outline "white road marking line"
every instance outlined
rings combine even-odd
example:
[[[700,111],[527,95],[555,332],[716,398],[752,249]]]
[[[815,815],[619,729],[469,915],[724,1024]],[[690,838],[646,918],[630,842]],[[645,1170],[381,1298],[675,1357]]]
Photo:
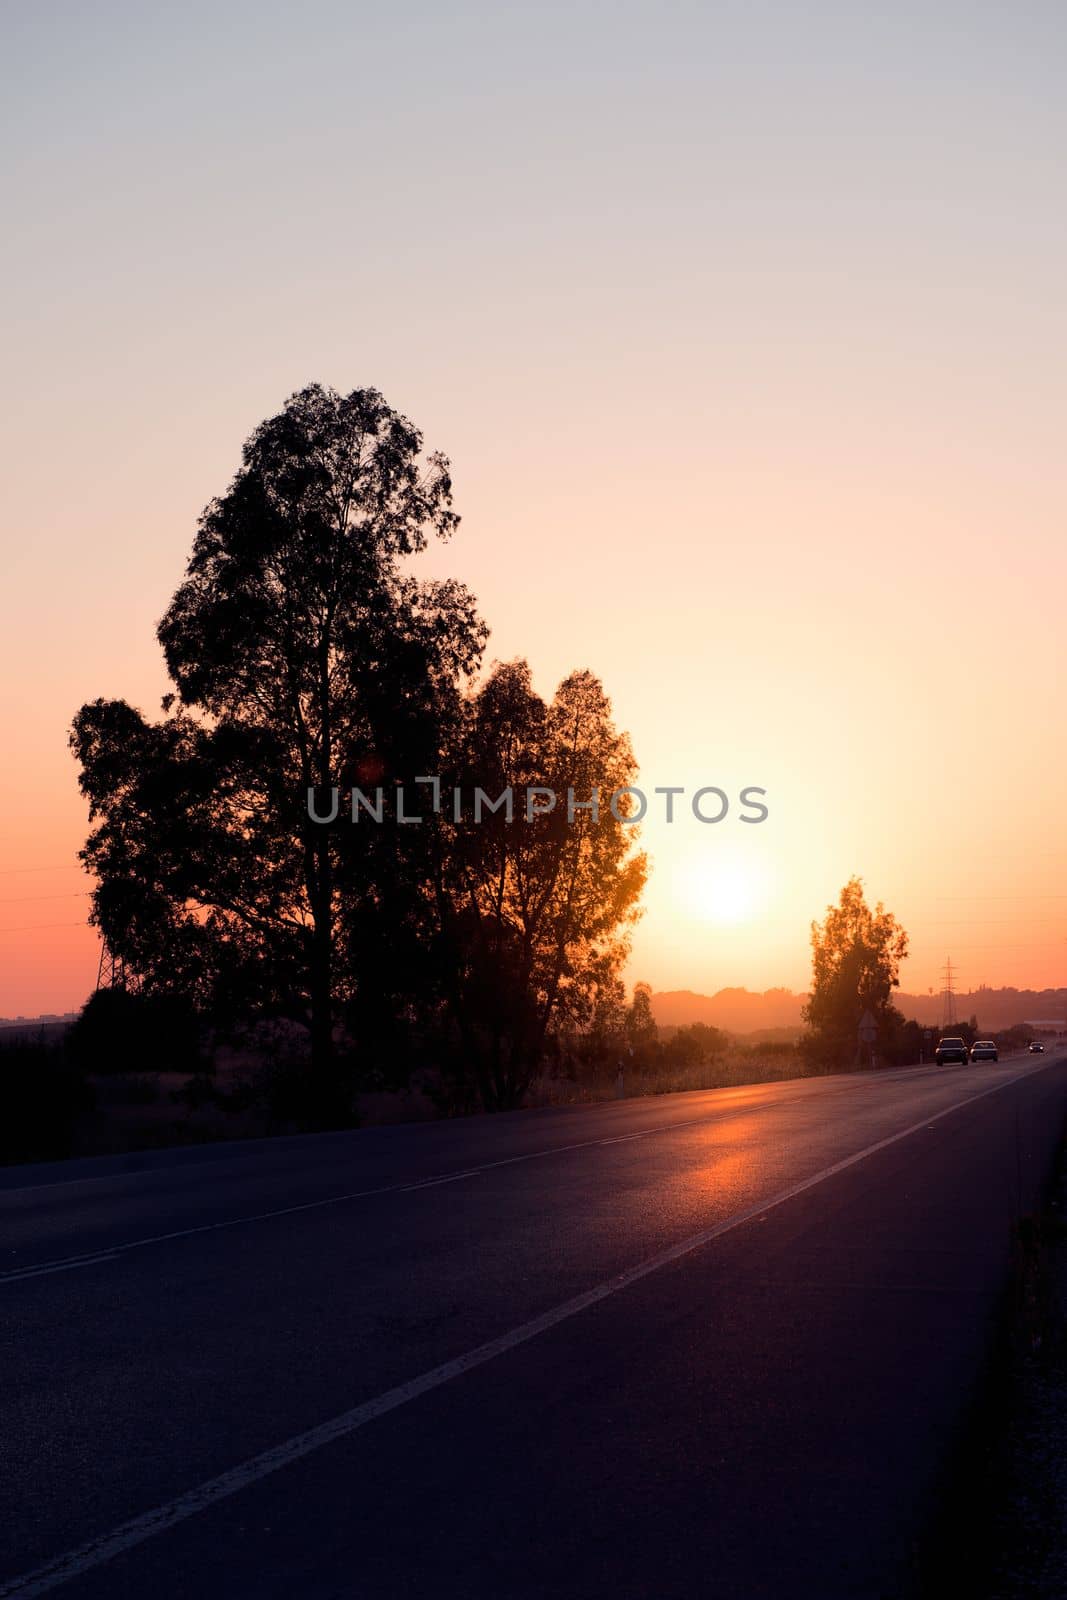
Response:
[[[479,1175],[483,1169],[475,1168],[440,1177],[429,1178],[404,1187],[401,1192],[413,1192],[418,1190],[450,1183]]]
[[[77,1256],[42,1262],[33,1267],[9,1269],[0,1274],[0,1287],[7,1283],[29,1276],[35,1270],[55,1270],[64,1267],[114,1259],[127,1252],[148,1246],[324,1207],[367,1196],[393,1192],[400,1185],[392,1185],[385,1188],[354,1192],[258,1214],[223,1220],[113,1245],[90,1256]]]
[[[616,1139],[606,1138],[548,1148],[486,1163],[475,1169],[467,1169],[459,1173],[437,1175],[409,1184],[399,1182],[377,1188],[353,1192],[256,1214],[223,1220],[107,1246],[95,1253],[41,1262],[0,1272],[0,1286],[49,1271],[65,1269],[73,1265],[92,1264],[118,1258],[124,1253],[149,1246],[337,1205],[357,1199],[394,1193],[409,1192],[454,1181],[498,1168],[572,1151],[620,1142]],[[719,1123],[749,1112],[736,1111],[713,1117],[695,1118],[648,1128],[626,1137],[637,1139],[709,1122]]]
[[[1002,1081],[874,1143],[767,1199],[683,1240],[638,1264],[470,1351],[255,1456],[158,1507],[116,1527],[0,1586],[0,1600],[33,1600],[183,1522],[279,1470],[355,1432],[384,1415],[526,1343],[747,1222],[765,1217],[770,1211],[879,1152],[928,1129],[948,1116],[1034,1074],[1027,1072]]]
[[[93,1254],[68,1258],[19,1269],[15,1269],[3,1274],[2,1282],[13,1281],[67,1271],[90,1266],[109,1261],[115,1258],[115,1250],[105,1250]]]

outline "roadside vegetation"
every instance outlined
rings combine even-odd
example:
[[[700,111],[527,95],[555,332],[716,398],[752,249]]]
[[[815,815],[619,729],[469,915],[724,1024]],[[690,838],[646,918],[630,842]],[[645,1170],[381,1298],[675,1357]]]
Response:
[[[662,1029],[655,1022],[650,985],[638,982],[628,994],[613,960],[587,958],[580,994],[554,1008],[519,1073],[514,1056],[496,1056],[531,976],[509,989],[502,980],[482,1011],[467,1012],[482,1048],[472,1050],[445,1003],[420,1011],[397,1006],[364,1034],[357,1024],[362,1011],[341,1012],[331,1040],[333,1084],[343,1101],[338,1126],[456,1117],[487,1110],[572,1104],[755,1084],[799,1077],[917,1065],[930,1034],[891,1004],[907,936],[883,906],[867,907],[860,881],[852,878],[812,932],[813,978],[805,1031],[794,1036],[744,1039],[702,1022]],[[322,1108],[306,1017],[266,1005],[257,1016],[200,1008],[192,994],[154,978],[148,965],[141,980],[96,991],[69,1027],[0,1039],[0,1163],[22,1162],[292,1133],[321,1125]],[[993,1035],[1004,1053],[1027,1046],[1033,1029],[1022,1024]],[[969,1044],[979,1034],[977,1017],[955,1029]],[[865,1018],[873,1038],[860,1039]]]
[[[59,1159],[300,1132],[308,1127],[306,1035],[292,1022],[271,1020],[223,1033],[207,1028],[199,1019],[148,1004],[142,996],[103,991],[67,1029],[0,1037],[0,1164]],[[747,1085],[852,1070],[815,1053],[809,1039],[743,1039],[700,1023],[662,1031],[649,1021],[647,986],[638,985],[635,999],[621,1010],[618,1028],[607,1032],[563,1031],[549,1036],[540,1066],[522,1101],[526,1107],[565,1105]],[[350,1126],[472,1115],[483,1109],[470,1076],[447,1072],[429,1055],[401,1082],[373,1072],[354,1074]],[[1002,1051],[1025,1048],[1032,1030],[1022,1026],[998,1036]],[[917,1064],[918,1055],[905,1055],[899,1062],[883,1061],[882,1066]]]

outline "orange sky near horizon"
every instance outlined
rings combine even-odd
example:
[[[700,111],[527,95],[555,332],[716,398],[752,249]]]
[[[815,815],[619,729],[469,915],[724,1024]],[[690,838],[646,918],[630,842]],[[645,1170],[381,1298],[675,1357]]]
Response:
[[[841,5],[666,5],[405,8],[404,18],[321,2],[296,10],[192,5],[170,20],[127,5],[52,8],[5,23],[5,199],[14,242],[0,270],[7,307],[0,692],[0,1017],[76,1008],[95,982],[97,945],[75,856],[87,829],[66,730],[83,700],[120,695],[152,712],[168,687],[153,629],[181,577],[201,506],[229,482],[245,435],[305,382],[376,386],[452,459],[460,531],[421,564],[471,586],[493,631],[486,660],[528,656],[542,693],[576,666],[597,671],[633,739],[644,785],[765,787],[771,816],[759,828],[650,817],[641,836],[653,866],[628,976],[665,988],[808,986],[808,925],[856,872],[911,933],[903,987],[926,992],[950,953],[964,987],[1067,985],[1067,759],[1060,734],[1064,581],[1067,220],[1059,203],[1067,111],[1059,75],[1067,22],[1053,7],[907,6],[879,18]]]

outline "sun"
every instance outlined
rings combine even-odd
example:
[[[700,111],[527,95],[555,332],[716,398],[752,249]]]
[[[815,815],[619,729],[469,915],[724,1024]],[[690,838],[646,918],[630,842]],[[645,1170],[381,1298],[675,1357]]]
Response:
[[[761,862],[741,852],[720,849],[689,858],[678,870],[677,885],[680,899],[696,919],[723,925],[737,924],[753,919],[762,908],[767,892],[766,873]]]

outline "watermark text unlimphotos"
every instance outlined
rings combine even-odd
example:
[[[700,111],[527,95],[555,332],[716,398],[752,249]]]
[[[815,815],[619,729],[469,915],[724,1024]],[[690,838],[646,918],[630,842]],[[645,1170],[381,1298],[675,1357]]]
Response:
[[[668,824],[691,815],[697,822],[714,825],[733,815],[742,823],[757,824],[767,821],[766,789],[752,784],[741,789],[734,807],[726,790],[712,784],[689,793],[684,786],[669,785],[653,787],[654,801],[638,786],[622,786],[603,796],[600,786],[593,786],[583,799],[570,786],[562,794],[547,786],[508,786],[494,797],[481,788],[444,788],[440,777],[418,776],[412,782],[423,787],[416,797],[410,797],[401,783],[391,789],[391,804],[387,804],[387,791],[381,785],[369,793],[353,787],[344,813],[354,822],[420,824],[427,820],[427,814],[448,816],[454,823],[479,822],[502,816],[509,823],[518,818],[530,823],[555,811],[570,824],[586,817],[599,824],[603,807],[622,825],[640,824],[652,805]],[[313,822],[325,825],[336,822],[341,815],[341,788],[334,786],[327,790],[307,788],[307,812]]]

